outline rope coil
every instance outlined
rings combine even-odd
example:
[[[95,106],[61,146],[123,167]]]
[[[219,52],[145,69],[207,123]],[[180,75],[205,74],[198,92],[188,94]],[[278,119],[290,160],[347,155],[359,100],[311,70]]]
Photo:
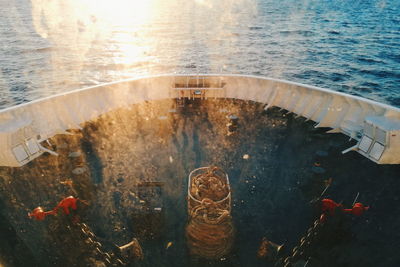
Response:
[[[227,176],[220,168],[214,167],[207,167],[194,170],[201,172],[192,179],[193,171],[189,179],[188,204],[189,221],[186,228],[186,232],[189,248],[191,253],[198,256],[210,259],[218,259],[228,254],[233,244],[234,230],[232,219],[230,213],[231,207],[231,201],[229,183]]]

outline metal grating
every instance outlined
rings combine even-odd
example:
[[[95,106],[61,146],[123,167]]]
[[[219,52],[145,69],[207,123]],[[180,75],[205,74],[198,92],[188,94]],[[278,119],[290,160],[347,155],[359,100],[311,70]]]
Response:
[[[377,142],[375,142],[371,150],[369,155],[374,159],[378,161],[379,161],[383,153],[385,148],[384,145],[381,144]]]
[[[359,144],[359,149],[364,152],[367,153],[369,150],[372,143],[372,139],[367,136],[364,135],[361,140]]]

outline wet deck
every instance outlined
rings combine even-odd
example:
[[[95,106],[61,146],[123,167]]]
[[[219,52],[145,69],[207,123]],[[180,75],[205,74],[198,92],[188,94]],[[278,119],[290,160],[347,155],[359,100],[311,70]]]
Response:
[[[82,130],[71,131],[73,135],[56,136],[50,141],[60,156],[45,155],[21,168],[0,168],[1,212],[0,234],[4,237],[0,244],[0,257],[4,266],[102,266],[103,259],[77,230],[75,220],[60,213],[57,217],[49,217],[43,222],[29,220],[26,213],[39,205],[47,209],[53,208],[64,196],[73,195],[90,202],[89,206],[79,205],[76,215],[94,231],[102,252],[112,251],[115,244],[126,244],[134,237],[138,237],[144,249],[145,259],[140,262],[132,262],[132,266],[266,266],[273,265],[255,256],[263,235],[276,243],[286,243],[287,254],[295,246],[318,215],[316,206],[309,202],[323,191],[326,178],[333,177],[333,183],[325,195],[349,207],[359,191],[359,201],[371,206],[370,210],[360,218],[345,217],[326,230],[313,246],[312,252],[304,256],[304,260],[310,258],[308,266],[399,266],[400,260],[397,251],[400,235],[400,201],[397,190],[400,186],[400,166],[378,165],[356,153],[341,154],[340,152],[353,144],[346,136],[325,134],[323,129],[315,129],[312,123],[277,110],[264,111],[261,103],[227,100],[188,101],[184,108],[177,108],[173,100],[148,102],[108,113],[97,120],[85,124]],[[188,173],[195,168],[210,165],[221,166],[229,175],[232,189],[233,205],[232,213],[236,229],[236,239],[232,254],[218,261],[207,261],[193,258],[188,253],[185,240],[187,180]],[[239,116],[239,125],[235,134],[227,136],[228,114]],[[155,182],[152,192],[153,204],[146,203],[146,193],[140,192],[143,182]],[[155,214],[143,212],[146,205],[162,208],[162,212]],[[59,183],[68,179],[73,180],[73,186]]]

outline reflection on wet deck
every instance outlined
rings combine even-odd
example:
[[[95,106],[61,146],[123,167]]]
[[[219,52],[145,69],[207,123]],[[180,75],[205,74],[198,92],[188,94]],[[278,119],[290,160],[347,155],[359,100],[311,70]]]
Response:
[[[346,217],[326,230],[304,257],[303,263],[310,258],[308,266],[395,266],[399,259],[395,251],[398,246],[399,202],[396,189],[399,185],[400,166],[378,165],[355,153],[343,155],[339,152],[350,145],[346,136],[325,134],[323,129],[315,129],[311,123],[276,110],[264,111],[262,104],[235,100],[188,100],[179,107],[172,99],[145,103],[114,111],[84,125],[82,130],[71,130],[72,135],[57,135],[49,141],[60,156],[45,155],[20,168],[0,168],[1,212],[0,232],[4,237],[0,243],[1,262],[6,266],[103,266],[108,264],[104,253],[114,253],[116,245],[126,244],[136,236],[143,247],[144,260],[132,262],[132,266],[267,266],[274,264],[257,258],[257,250],[264,236],[278,244],[285,243],[287,254],[296,245],[317,216],[317,208],[309,202],[322,192],[326,180],[332,176],[333,182],[326,195],[349,206],[359,191],[359,200],[373,207],[365,216],[358,218]],[[232,214],[236,230],[234,248],[229,256],[215,261],[203,260],[189,255],[185,238],[185,228],[187,221],[187,183],[189,172],[198,167],[218,165],[229,174],[232,192]],[[39,205],[49,210],[63,198],[71,194],[89,202],[88,206],[79,204],[74,216],[66,216],[60,213],[41,222],[29,220],[27,213]],[[92,244],[77,225],[86,224],[94,234]],[[232,135],[228,116],[234,114],[239,118]]]

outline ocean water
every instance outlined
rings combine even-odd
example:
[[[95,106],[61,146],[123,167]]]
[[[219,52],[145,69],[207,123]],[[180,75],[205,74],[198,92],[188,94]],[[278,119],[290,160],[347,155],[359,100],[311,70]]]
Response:
[[[235,73],[268,76],[332,89],[372,99],[400,107],[400,0],[359,0],[349,1],[285,0],[281,1],[263,0],[155,0],[141,1],[133,0],[99,1],[85,0],[78,1],[62,0],[0,0],[0,109],[50,95],[87,86],[143,75],[166,73]]]
[[[74,135],[59,135],[49,140],[60,156],[44,155],[21,168],[0,167],[0,266],[103,266],[104,254],[138,236],[144,249],[145,259],[127,266],[274,266],[273,262],[255,258],[262,236],[287,247],[284,256],[289,255],[319,215],[318,205],[311,201],[319,196],[330,177],[334,180],[325,195],[350,207],[355,198],[372,207],[363,217],[346,216],[339,222],[332,221],[298,261],[300,266],[348,266],[400,266],[399,256],[400,200],[398,196],[400,166],[378,165],[354,152],[342,155],[341,151],[352,145],[344,135],[327,135],[311,123],[273,109],[265,112],[259,103],[219,99],[189,104],[181,111],[170,113],[175,104],[172,100],[148,102],[115,111],[84,125],[82,130],[74,130]],[[261,75],[319,86],[365,97],[400,107],[400,1],[366,0],[362,1],[280,0],[35,0],[0,0],[0,109],[82,87],[143,75],[167,73],[229,73]],[[189,255],[185,238],[187,174],[195,168],[217,164],[229,173],[232,188],[233,204],[232,213],[237,231],[235,245],[230,257],[214,261],[201,261]],[[140,201],[136,196],[137,184],[144,181],[163,181],[164,222],[159,238],[140,237],[137,229],[149,222],[133,215]],[[39,205],[48,210],[69,194],[88,201],[89,205],[80,207],[73,216],[48,217],[44,222],[29,220],[26,214]],[[239,128],[235,136],[226,135],[226,109],[239,116]],[[75,218],[90,226],[95,236],[90,243]],[[79,174],[73,173],[77,168],[85,171]],[[69,187],[65,182],[69,179],[73,182]],[[101,251],[96,250],[101,242]]]

